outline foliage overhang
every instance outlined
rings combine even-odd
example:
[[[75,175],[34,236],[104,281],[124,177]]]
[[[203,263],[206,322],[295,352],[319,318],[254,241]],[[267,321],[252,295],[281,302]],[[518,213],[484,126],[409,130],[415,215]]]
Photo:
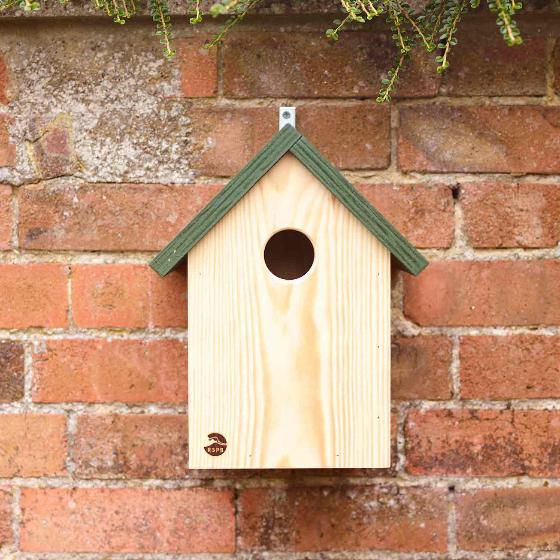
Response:
[[[383,78],[377,102],[385,102],[390,100],[411,52],[415,49],[424,49],[435,54],[436,72],[443,72],[448,68],[450,51],[457,43],[457,32],[464,14],[479,7],[481,0],[428,0],[422,7],[414,9],[404,0],[339,0],[341,15],[325,33],[328,39],[336,41],[344,27],[350,24],[364,24],[373,19],[382,18],[390,31],[397,50],[397,55],[393,66]],[[165,57],[172,58],[175,53],[172,44],[172,29],[168,0],[90,0],[95,8],[109,16],[118,24],[123,24],[139,11],[144,12],[145,8],[149,8]],[[191,24],[201,23],[205,14],[228,17],[226,25],[206,44],[206,48],[212,48],[222,41],[230,30],[263,0],[219,0],[206,10],[204,0],[184,0],[187,5]],[[510,46],[518,45],[523,41],[514,16],[522,7],[520,0],[484,0],[490,11],[497,15],[496,24],[505,42]],[[27,12],[39,10],[46,0],[0,0],[0,9],[19,8]],[[62,5],[73,0],[58,0]],[[330,5],[333,0],[323,0]]]

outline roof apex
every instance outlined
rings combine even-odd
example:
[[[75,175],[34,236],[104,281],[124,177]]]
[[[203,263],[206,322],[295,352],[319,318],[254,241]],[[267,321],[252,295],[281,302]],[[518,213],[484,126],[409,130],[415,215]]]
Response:
[[[353,187],[331,163],[323,157],[311,143],[291,125],[285,125],[257,154],[220,192],[151,262],[150,266],[162,276],[166,275],[185,257],[192,247],[234,207],[239,201],[286,153],[290,152],[375,236],[383,243],[405,270],[417,276],[429,263],[381,214]]]

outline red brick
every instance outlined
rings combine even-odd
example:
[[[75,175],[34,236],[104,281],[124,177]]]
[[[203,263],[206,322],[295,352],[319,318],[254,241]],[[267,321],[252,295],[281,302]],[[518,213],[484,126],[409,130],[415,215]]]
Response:
[[[191,109],[192,129],[192,142],[197,152],[195,153],[194,168],[198,173],[211,176],[229,176],[238,173],[241,169],[276,132],[278,116],[272,109],[258,108],[232,108],[208,107],[206,108]]]
[[[177,41],[177,57],[180,65],[181,83],[181,87],[182,95],[186,97],[211,97],[217,94],[218,77],[217,76],[217,48],[206,49],[203,47],[204,41],[199,37],[192,38],[184,38]]]
[[[220,190],[220,185],[179,185],[173,186],[132,184],[50,185],[45,183],[21,187],[19,191],[19,242],[21,247],[28,249],[64,250],[143,251],[156,251],[162,249]]]
[[[280,551],[284,552],[389,550],[394,551],[446,551],[447,529],[447,505],[444,491],[430,489],[402,488],[387,486],[268,489],[250,489],[241,491],[239,502],[239,517],[240,549],[248,551]]]
[[[390,162],[390,112],[389,107],[371,103],[365,103],[358,105],[311,105],[299,108],[297,112],[297,127],[319,150],[323,155],[337,167],[341,169],[377,169],[386,168]],[[341,146],[351,146],[351,149],[341,149]]]
[[[553,54],[553,62],[554,84],[554,89],[557,95],[560,91],[560,43],[557,39],[555,48]]]
[[[452,244],[454,237],[454,221],[453,200],[451,191],[448,187],[441,185],[431,187],[426,185],[418,184],[387,185],[377,184],[370,185],[361,184],[356,186],[370,203],[382,213],[399,231],[417,247],[448,247]]]
[[[55,327],[64,327],[68,324],[67,314],[68,310],[67,297],[67,275],[65,266],[56,264],[0,264],[0,292],[2,296],[0,300],[0,328]]]
[[[416,323],[423,325],[453,326],[532,325],[560,325],[560,291],[551,287],[560,285],[560,262],[553,260],[532,261],[490,261],[482,262],[448,261],[434,262],[416,278],[406,275],[404,281],[404,311],[406,316]]]
[[[510,476],[526,474],[530,476],[558,476],[560,472],[560,457],[557,451],[557,443],[560,436],[560,412],[544,410],[497,410],[456,409],[444,410],[412,411],[407,420],[405,432],[406,442],[406,470],[412,474],[486,476]]]
[[[559,374],[560,356],[560,336],[522,335],[506,336],[465,336],[460,338],[461,388],[461,396],[465,398],[490,399],[535,398],[560,398],[560,378]]]
[[[560,108],[540,106],[452,106],[441,104],[405,106],[400,109],[400,126],[398,136],[398,153],[399,169],[406,171],[456,172],[550,173],[560,173],[560,160],[557,156],[560,151]]]
[[[297,128],[336,166],[342,169],[385,169],[390,163],[390,107],[368,102],[357,104],[330,103],[297,107]],[[229,176],[237,173],[277,131],[278,116],[276,108],[229,108],[214,107],[191,109],[193,127],[193,142],[198,151],[195,167],[198,172],[213,176]],[[341,146],[351,146],[351,149],[341,149]]]
[[[22,343],[7,341],[0,341],[0,403],[5,402],[12,402],[20,400],[24,394],[24,353]]]
[[[76,324],[81,327],[127,327],[131,328],[154,327],[185,327],[187,319],[186,296],[186,280],[184,268],[162,278],[146,265],[122,264],[110,264],[106,265],[79,265],[72,267],[72,297],[73,317]]]
[[[159,340],[94,339],[90,340],[49,340],[44,350],[33,355],[34,380],[33,395],[34,402],[122,402],[131,403],[154,402],[182,403],[186,401],[186,376],[187,355],[185,344],[177,340]]]
[[[78,417],[76,434],[74,439],[73,460],[76,465],[75,472],[77,476],[87,478],[171,478],[185,476],[187,469],[187,417],[175,415],[87,415]]]
[[[8,90],[10,79],[9,72],[7,67],[3,58],[0,58],[0,104],[5,105],[9,104]]]
[[[425,49],[414,49],[410,54],[409,61],[404,68],[392,97],[396,99],[427,97],[432,97],[437,95],[441,84],[441,75],[434,70],[434,55],[425,51]],[[391,61],[385,62],[385,75],[388,70]],[[378,91],[382,84],[378,83]]]
[[[449,95],[459,95],[474,96],[479,95],[502,96],[546,95],[546,37],[531,38],[524,35],[524,43],[511,49],[499,34],[479,32],[470,34],[461,34],[459,39],[460,47],[452,49],[449,72],[444,73],[441,93]]]
[[[457,535],[458,547],[463,550],[481,551],[534,549],[541,550],[560,550],[560,488],[501,488],[499,489],[487,489],[462,494],[458,497],[457,508]]]
[[[12,190],[9,185],[0,185],[0,250],[5,249],[9,249],[11,245],[12,225],[13,222],[12,217],[12,199],[11,201]]]
[[[560,242],[560,189],[558,185],[533,183],[529,184],[507,184],[495,182],[485,182],[483,183],[466,183],[461,185],[461,197],[464,213],[465,229],[469,242],[472,246],[485,248],[502,247],[554,247]]]
[[[231,97],[369,97],[376,95],[380,87],[380,81],[394,50],[391,39],[388,35],[365,32],[351,32],[342,34],[338,42],[328,41],[322,32],[263,32],[235,36],[224,44],[224,94]],[[348,52],[352,52],[352,64],[348,59]]]
[[[0,414],[0,448],[2,452],[0,456],[0,477],[26,477],[57,476],[65,474],[66,444],[66,420],[63,415],[47,414]]]
[[[0,548],[4,545],[9,544],[13,541],[12,522],[12,496],[9,490],[0,489]]]
[[[348,98],[377,96],[381,83],[396,55],[393,43],[389,35],[364,31],[351,31],[342,33],[338,42],[326,40],[323,31],[316,32],[256,32],[232,37],[224,43],[224,91],[227,96],[240,98],[263,97],[297,97],[301,98],[326,97]],[[433,70],[433,55],[425,55],[422,50],[415,50],[398,89],[399,97],[423,97],[437,95],[440,77]],[[348,57],[348,52],[352,52],[351,64]]]
[[[394,400],[407,400],[426,399],[431,400],[448,399],[451,395],[451,383],[449,375],[449,371],[451,360],[451,340],[444,336],[419,336],[415,337],[399,337],[392,340],[391,353],[391,364],[392,380],[391,395]]]
[[[21,550],[28,552],[68,552],[165,553],[234,552],[235,546],[234,510],[231,490],[196,488],[174,489],[123,488],[45,489],[27,488],[22,490],[21,503],[22,514],[21,537]]]
[[[73,174],[81,169],[81,165],[76,156],[74,150],[73,134],[71,117],[63,113],[55,118],[45,122],[41,119],[33,125],[36,138],[30,145],[33,163],[39,176],[43,179],[50,179]]]
[[[4,114],[0,114],[0,167],[14,167],[16,162],[16,154],[15,145],[11,143],[8,130],[9,116]]]

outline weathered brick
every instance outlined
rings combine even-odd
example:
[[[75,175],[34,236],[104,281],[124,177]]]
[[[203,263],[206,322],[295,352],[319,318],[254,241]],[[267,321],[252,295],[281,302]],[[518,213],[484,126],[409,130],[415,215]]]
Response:
[[[20,400],[24,394],[24,353],[22,344],[17,342],[7,341],[0,341],[0,403],[5,402],[12,402]]]
[[[27,488],[22,490],[21,503],[22,514],[21,535],[21,550],[28,552],[97,552],[164,553],[233,552],[235,548],[234,511],[232,490],[197,488],[173,489],[123,488],[93,488],[73,489],[53,488],[47,489]]]
[[[9,185],[0,185],[0,250],[5,249],[9,249],[11,245],[12,227],[13,220],[12,219],[12,199],[11,201],[12,190]]]
[[[556,107],[511,105],[479,106],[452,106],[441,104],[429,104],[400,107],[400,126],[398,136],[398,154],[399,168],[405,171],[458,172],[550,173],[560,173],[560,158],[556,157],[560,150],[560,108]]]
[[[363,103],[359,105],[331,105],[326,104],[305,106],[298,109],[297,116],[298,129],[316,146],[323,155],[337,167],[341,169],[379,169],[387,167],[390,162],[390,111],[388,106],[383,106],[373,103]],[[347,146],[351,148],[341,150],[341,146]]]
[[[151,327],[185,327],[187,322],[186,301],[186,280],[184,268],[162,278],[146,265],[124,264],[108,264],[106,265],[77,265],[72,267],[72,305],[74,322],[81,327],[128,327],[132,328]]]
[[[55,327],[64,327],[68,324],[67,313],[68,309],[67,296],[67,275],[65,266],[56,264],[0,264],[0,292],[2,296],[0,300],[0,328]]]
[[[8,130],[9,116],[5,114],[0,114],[0,167],[11,167],[15,166],[16,160],[16,154],[15,145],[11,143]]]
[[[218,82],[217,65],[217,48],[207,49],[204,48],[204,40],[200,37],[192,37],[178,40],[176,44],[177,48],[177,57],[180,65],[181,83],[181,87],[182,95],[186,97],[211,97],[216,95]]]
[[[247,108],[239,109],[233,108],[207,107],[205,108],[194,108],[190,111],[193,129],[192,134],[192,142],[197,151],[194,163],[194,168],[198,173],[211,176],[229,176],[238,173],[241,169],[276,132],[278,115],[273,110],[262,108]]]
[[[76,466],[75,472],[77,476],[87,478],[171,478],[184,476],[187,471],[187,417],[176,415],[87,415],[78,417],[76,433],[74,438],[73,459]]]
[[[187,354],[184,342],[176,340],[159,340],[93,339],[89,340],[50,340],[43,351],[39,351],[33,355],[34,380],[33,391],[33,401],[40,402],[123,402],[129,403],[160,402],[181,403],[186,401],[186,372]]]
[[[67,114],[62,113],[53,119],[44,122],[42,118],[35,123],[33,130],[35,137],[34,141],[30,143],[30,154],[38,176],[45,180],[72,174],[80,170],[81,166],[74,151],[74,147],[71,117]]]
[[[538,260],[534,261],[490,261],[484,262],[446,261],[434,262],[416,278],[406,274],[404,280],[404,314],[415,322],[422,325],[454,326],[531,325],[560,325],[560,291],[550,287],[560,285],[560,262],[556,260]]]
[[[19,242],[21,247],[28,249],[64,250],[143,251],[154,251],[162,249],[220,190],[220,185],[176,185],[172,186],[131,184],[95,184],[79,185],[61,184],[51,185],[43,183],[19,188]]]
[[[554,89],[557,95],[560,91],[560,42],[556,41],[556,45],[553,54],[553,59],[554,81]]]
[[[322,32],[295,32],[291,33],[263,31],[234,36],[224,44],[224,94],[231,97],[369,97],[376,95],[380,87],[380,82],[394,49],[389,35],[364,32],[351,32],[343,34],[337,42],[328,41]],[[348,52],[352,52],[352,64],[349,64]]]
[[[0,489],[0,548],[4,545],[9,544],[13,541],[12,522],[12,497],[11,492],[7,489]]]
[[[558,185],[534,183],[530,184],[507,184],[495,182],[484,182],[482,183],[465,183],[461,185],[461,200],[463,205],[465,229],[469,242],[472,246],[488,248],[497,247],[554,247],[560,242],[560,190]]]
[[[404,68],[392,97],[396,99],[427,97],[432,97],[437,95],[441,84],[441,75],[434,70],[434,57],[433,53],[429,53],[423,49],[413,49],[410,54],[409,61]],[[382,84],[378,83],[378,91]],[[387,64],[384,71],[388,70]]]
[[[535,549],[540,550],[560,550],[560,488],[501,488],[499,489],[486,489],[459,494],[457,502],[457,535],[458,547],[463,550],[481,551]]]
[[[475,96],[480,95],[503,96],[546,95],[546,37],[524,37],[523,44],[514,48],[509,47],[499,35],[480,32],[460,35],[460,47],[452,50],[450,58],[450,70],[444,74],[440,92],[449,95],[466,95]]]
[[[522,335],[506,336],[464,336],[460,338],[461,388],[461,396],[465,398],[490,399],[535,398],[560,398],[560,378],[559,374],[560,354],[560,336]]]
[[[379,184],[360,184],[356,186],[370,203],[376,208],[408,239],[417,247],[449,247],[453,241],[454,233],[453,200],[451,190],[444,185],[431,186],[419,184],[385,185]]]
[[[53,414],[0,414],[0,477],[26,477],[57,476],[65,473],[66,446],[66,420],[63,415]]]
[[[560,457],[557,451],[557,442],[560,435],[560,412],[544,410],[500,410],[455,409],[445,410],[412,411],[408,416],[405,429],[406,447],[406,470],[413,474],[446,475],[507,476],[527,474],[531,476],[557,476],[560,472]]]
[[[333,164],[342,169],[378,169],[388,167],[390,159],[390,108],[367,102],[357,104],[328,103],[298,107],[298,128]],[[193,127],[193,142],[198,151],[195,167],[198,172],[213,176],[229,176],[237,173],[277,131],[278,121],[277,109],[271,108],[228,108],[215,107],[190,109]],[[344,150],[339,149],[341,145],[352,147]]]
[[[297,97],[301,98],[324,97],[348,98],[376,96],[381,88],[381,80],[386,74],[396,54],[392,40],[388,34],[357,31],[342,33],[338,42],[327,41],[323,32],[254,32],[234,37],[224,43],[224,92],[227,96],[240,98],[263,97]],[[436,95],[439,87],[439,77],[433,70],[433,57],[418,50],[413,53],[397,92],[398,97],[424,97]],[[350,51],[352,55],[351,65],[348,56]]]
[[[378,549],[396,551],[442,551],[446,549],[447,536],[446,531],[447,508],[444,491],[430,489],[402,488],[387,486],[268,489],[250,489],[241,491],[239,502],[239,515],[240,549],[248,551],[365,551]]]
[[[451,381],[449,375],[449,371],[451,360],[451,340],[444,336],[419,336],[415,337],[398,337],[393,339],[391,349],[391,366],[392,380],[391,395],[394,400],[407,400],[426,399],[431,400],[446,399],[451,396]]]
[[[10,81],[9,71],[3,58],[0,58],[0,104],[7,105],[9,101],[8,93],[8,89]]]

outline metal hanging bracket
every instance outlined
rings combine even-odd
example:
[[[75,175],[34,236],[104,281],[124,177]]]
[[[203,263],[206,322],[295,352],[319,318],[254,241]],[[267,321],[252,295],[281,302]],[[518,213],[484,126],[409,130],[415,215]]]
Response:
[[[281,130],[285,125],[289,124],[295,128],[296,126],[296,107],[279,107],[279,130]]]

